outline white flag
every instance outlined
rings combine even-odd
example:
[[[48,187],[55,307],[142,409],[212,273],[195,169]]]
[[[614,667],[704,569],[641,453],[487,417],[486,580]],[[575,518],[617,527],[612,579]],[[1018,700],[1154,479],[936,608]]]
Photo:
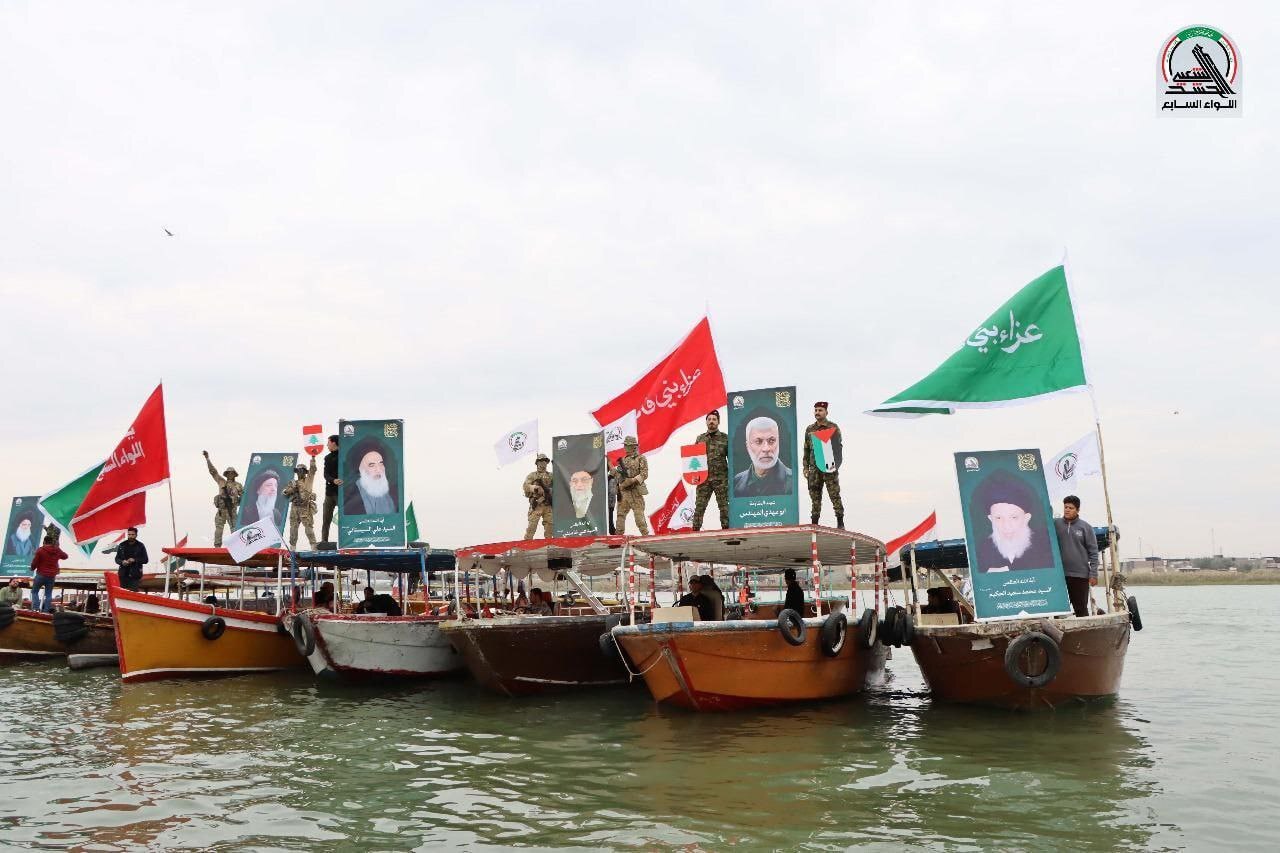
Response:
[[[627,437],[638,438],[638,418],[636,410],[632,410],[617,420],[603,427],[606,455],[611,465],[616,463],[617,459],[625,453],[624,442]]]
[[[258,553],[268,548],[282,544],[282,538],[269,516],[232,532],[226,542],[228,552],[236,563],[243,563]]]
[[[1056,511],[1060,510],[1060,504],[1065,496],[1079,492],[1080,478],[1088,476],[1094,476],[1101,473],[1101,463],[1095,432],[1091,431],[1056,455],[1045,468],[1045,474],[1050,500]]]
[[[536,452],[539,444],[538,431],[538,423],[536,419],[520,425],[506,433],[495,443],[494,448],[499,467],[509,464],[525,456]]]

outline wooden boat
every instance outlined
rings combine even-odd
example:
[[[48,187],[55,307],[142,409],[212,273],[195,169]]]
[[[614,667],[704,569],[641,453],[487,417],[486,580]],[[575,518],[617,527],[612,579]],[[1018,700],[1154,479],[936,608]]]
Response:
[[[629,679],[620,659],[601,650],[600,638],[621,619],[621,606],[606,606],[582,578],[615,575],[621,564],[626,538],[621,536],[597,537],[569,537],[496,543],[461,549],[458,553],[459,564],[490,575],[506,574],[509,582],[520,579],[532,584],[534,575],[547,585],[562,577],[576,592],[573,604],[561,603],[555,615],[497,615],[492,618],[464,618],[444,623],[441,627],[477,681],[488,688],[510,696],[579,688],[624,685]],[[467,610],[465,599],[456,593],[459,613]]]
[[[386,678],[391,679],[437,677],[459,672],[466,668],[462,658],[439,629],[447,617],[431,612],[397,616],[348,612],[312,608],[285,615],[285,624],[298,648],[317,675],[350,679]],[[379,550],[294,552],[294,577],[300,564],[312,569],[328,568],[336,572],[358,571],[391,573],[397,578],[401,602],[406,601],[404,577],[409,573],[420,573],[425,580],[434,572],[453,569],[456,563],[453,551],[412,548]]]
[[[72,610],[62,610],[46,613],[23,608],[0,608],[0,663],[66,658],[71,653],[89,654],[114,653],[115,644],[113,622],[104,605],[103,611],[97,614],[88,614]],[[65,601],[69,592],[84,594],[97,592],[103,584],[98,577],[76,574],[77,570],[65,570],[55,581],[55,589]],[[30,582],[24,579],[22,585],[28,588]]]
[[[1101,585],[1108,612],[1082,617],[1034,617],[976,623],[972,608],[947,572],[968,567],[965,539],[920,544],[903,550],[904,565],[927,570],[943,584],[930,590],[930,599],[942,605],[920,606],[917,593],[913,598],[914,628],[909,644],[933,696],[940,701],[983,705],[1020,710],[1052,709],[1065,704],[1107,699],[1118,692],[1132,629],[1142,627],[1135,599],[1125,599],[1122,579],[1116,575],[1110,585]],[[1095,528],[1104,562],[1107,554],[1108,534],[1106,528]],[[916,573],[908,571],[907,580],[913,579]]]
[[[867,608],[856,622],[851,622],[842,601],[802,621],[802,630],[787,615],[791,611],[749,613],[722,621],[698,621],[694,608],[656,609],[652,623],[615,626],[611,634],[656,701],[701,711],[732,709],[835,698],[860,693],[868,681],[882,676],[887,649],[876,642],[876,611]],[[820,577],[824,566],[848,566],[877,560],[884,546],[879,541],[858,533],[812,525],[808,526],[708,531],[636,538],[629,547],[675,564],[691,561],[778,570],[807,564],[814,577]]]
[[[125,682],[269,671],[305,666],[290,637],[279,623],[277,612],[279,598],[242,600],[239,607],[208,604],[180,599],[176,583],[174,596],[123,589],[114,573],[105,576],[116,626],[116,643],[122,678]],[[235,566],[226,550],[174,548],[164,550],[171,555],[215,565]],[[246,568],[278,567],[284,553],[272,548],[255,556]],[[183,594],[195,592],[193,584]],[[261,612],[265,605],[271,612]]]

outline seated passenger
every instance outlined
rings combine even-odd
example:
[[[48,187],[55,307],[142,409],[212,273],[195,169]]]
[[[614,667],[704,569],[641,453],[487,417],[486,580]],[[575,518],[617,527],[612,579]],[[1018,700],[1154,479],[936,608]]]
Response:
[[[100,613],[100,602],[97,594],[90,594],[86,599],[84,606],[84,612],[90,614],[96,614]]]
[[[703,621],[711,621],[714,617],[714,606],[711,600],[702,592],[703,586],[701,577],[695,575],[689,579],[689,591],[677,602],[677,606],[694,606],[698,612],[699,619]]]
[[[713,610],[710,620],[715,621],[722,621],[724,617],[725,601],[723,593],[712,578],[710,574],[701,576],[702,593],[711,603]]]
[[[402,615],[402,610],[398,602],[391,595],[384,593],[376,595],[371,587],[366,587],[364,591],[365,598],[356,608],[356,613],[396,616]]]
[[[552,615],[552,609],[547,605],[543,591],[539,588],[531,588],[529,595],[530,603],[524,611],[532,615]]]
[[[334,584],[326,580],[316,592],[313,598],[314,607],[328,609],[332,609],[335,593]]]

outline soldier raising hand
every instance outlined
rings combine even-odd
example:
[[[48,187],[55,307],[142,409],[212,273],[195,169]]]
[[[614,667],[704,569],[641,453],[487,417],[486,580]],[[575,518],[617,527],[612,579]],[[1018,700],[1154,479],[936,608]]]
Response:
[[[214,521],[215,529],[213,543],[215,547],[221,547],[224,527],[234,531],[239,507],[244,489],[243,485],[237,481],[238,473],[233,467],[227,467],[220,476],[207,451],[202,451],[209,473],[219,487],[214,499],[215,515]]]

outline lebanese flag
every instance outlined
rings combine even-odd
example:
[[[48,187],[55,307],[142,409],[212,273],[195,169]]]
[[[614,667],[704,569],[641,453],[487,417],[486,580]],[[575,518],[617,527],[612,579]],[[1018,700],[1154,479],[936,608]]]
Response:
[[[637,419],[638,452],[646,454],[661,449],[678,428],[724,405],[726,396],[723,376],[715,350],[708,318],[704,317],[677,347],[652,368],[630,388],[591,413],[600,426],[612,425],[634,412]]]
[[[638,430],[637,415],[635,411],[629,411],[616,421],[603,427],[606,456],[611,467],[616,466],[619,460],[625,453],[624,441],[628,437],[638,437]]]
[[[662,506],[649,516],[650,525],[655,535],[691,528],[696,495],[687,491],[683,480],[679,480]]]
[[[832,446],[832,439],[836,432],[835,427],[816,430],[809,435],[814,455],[815,466],[822,472],[829,473],[836,471],[837,465],[834,450]]]
[[[133,423],[105,462],[72,520],[72,531],[77,543],[92,541],[122,528],[121,508],[136,504],[131,498],[169,480],[169,468],[162,385],[158,385],[147,400]],[[122,527],[136,526],[136,522],[128,522]]]
[[[683,481],[695,486],[699,485],[708,479],[708,466],[705,443],[696,443],[681,447]]]
[[[919,540],[936,528],[936,511],[934,511],[922,522],[910,531],[886,543],[885,548],[886,559],[895,554],[903,547]]]

